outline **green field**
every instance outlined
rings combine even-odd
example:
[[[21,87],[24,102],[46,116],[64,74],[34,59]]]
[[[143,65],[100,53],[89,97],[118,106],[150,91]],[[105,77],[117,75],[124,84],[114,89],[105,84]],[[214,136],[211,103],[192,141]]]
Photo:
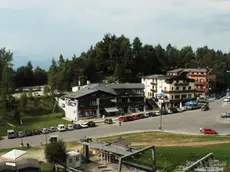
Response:
[[[230,136],[199,135],[201,136],[191,135],[173,134],[161,132],[147,132],[145,133],[141,133],[121,135],[123,139],[124,137],[127,141],[131,142],[131,146],[135,148],[141,148],[145,147],[149,145],[156,145],[156,160],[158,169],[162,169],[166,166],[165,172],[170,172],[174,170],[178,165],[184,165],[186,162],[186,160],[193,161],[197,160],[202,157],[209,153],[214,153],[215,158],[223,161],[227,161],[227,165],[225,172],[230,172]],[[151,157],[151,151],[146,151],[140,156],[135,156],[134,160],[129,161],[135,161],[141,164],[150,165],[152,160]],[[99,140],[110,142],[115,140],[121,136],[112,136],[114,137],[100,138]]]
[[[11,126],[5,122],[0,125],[0,135],[6,135],[6,131],[9,129],[13,129],[17,131],[25,130],[30,129],[39,129],[43,127],[56,126],[59,124],[65,124],[70,123],[67,121],[62,119],[62,114],[60,113],[53,113],[55,114],[37,115],[27,115],[22,117],[22,125],[14,125],[15,123]]]

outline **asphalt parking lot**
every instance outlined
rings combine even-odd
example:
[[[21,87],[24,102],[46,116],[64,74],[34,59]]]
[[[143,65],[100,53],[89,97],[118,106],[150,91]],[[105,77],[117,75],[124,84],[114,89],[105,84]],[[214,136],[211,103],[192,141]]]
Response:
[[[199,131],[200,128],[211,128],[216,130],[220,134],[230,134],[230,124],[229,119],[220,119],[220,113],[230,110],[230,103],[225,103],[222,99],[211,102],[209,111],[194,110],[192,111],[186,111],[181,113],[166,115],[162,116],[162,126],[164,131],[179,133],[200,134]],[[112,135],[122,133],[128,133],[140,131],[151,130],[159,130],[160,122],[160,116],[154,117],[128,122],[123,123],[121,127],[116,123],[111,125],[103,124],[98,124],[99,126],[92,128],[82,129],[59,133],[52,133],[52,135],[57,134],[59,138],[65,141],[76,141],[85,136],[90,137],[99,137]],[[11,148],[20,146],[22,140],[24,144],[28,143],[32,146],[40,145],[40,142],[46,143],[46,137],[49,141],[49,134],[45,135],[40,135],[22,138],[0,140],[0,148]]]

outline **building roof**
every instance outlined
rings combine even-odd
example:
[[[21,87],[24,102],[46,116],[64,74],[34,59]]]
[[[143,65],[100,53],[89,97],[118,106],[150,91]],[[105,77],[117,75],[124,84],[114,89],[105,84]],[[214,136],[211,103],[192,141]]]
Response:
[[[15,162],[4,161],[0,162],[0,171],[7,170],[11,171],[15,171],[27,168],[35,168],[40,169],[40,165],[38,160],[30,158],[25,158],[27,159],[23,159]]]
[[[161,76],[165,76],[162,74],[152,74],[154,75],[141,76],[141,78],[148,79],[154,79]]]
[[[137,152],[139,151],[128,147],[123,147],[125,146],[118,145],[111,143],[102,142],[96,141],[81,141],[79,142],[83,145],[87,145],[91,147],[91,148],[98,149],[106,151],[117,154],[122,155],[128,155],[132,154],[136,152]]]
[[[209,68],[183,68],[185,69],[181,68],[177,68],[179,69],[174,69],[167,72],[177,72],[175,73],[179,72],[183,72],[181,71],[186,72],[207,72],[213,69]]]
[[[63,97],[72,98],[79,98],[92,93],[99,91],[105,92],[113,95],[117,95],[118,94],[114,91],[117,89],[144,89],[144,84],[138,83],[127,83],[111,84],[98,83],[94,84],[90,84],[79,90],[75,92],[71,93],[68,94]]]
[[[74,151],[71,151],[67,152],[67,155],[70,156],[75,156],[81,154],[80,152]]]
[[[145,76],[141,78],[150,79],[161,79],[165,80],[166,79],[170,79],[176,77],[174,74],[174,76],[172,75],[148,75],[150,76]]]
[[[175,73],[185,70],[182,68],[176,68],[178,69],[174,69],[167,72],[171,72]]]
[[[26,153],[26,151],[18,150],[19,149],[14,149],[1,156],[2,158],[15,160]]]
[[[74,99],[78,98],[83,97],[83,96],[99,91],[95,89],[83,88],[75,92],[70,93],[64,96],[64,97],[71,98],[76,98]]]

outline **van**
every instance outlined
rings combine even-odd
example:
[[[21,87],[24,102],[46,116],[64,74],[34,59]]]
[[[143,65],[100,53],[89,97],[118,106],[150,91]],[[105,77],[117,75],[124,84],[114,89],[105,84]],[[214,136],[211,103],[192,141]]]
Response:
[[[14,130],[7,130],[7,133],[8,139],[16,138],[16,134]]]
[[[60,124],[57,126],[57,130],[60,132],[66,131],[66,127],[62,124]]]

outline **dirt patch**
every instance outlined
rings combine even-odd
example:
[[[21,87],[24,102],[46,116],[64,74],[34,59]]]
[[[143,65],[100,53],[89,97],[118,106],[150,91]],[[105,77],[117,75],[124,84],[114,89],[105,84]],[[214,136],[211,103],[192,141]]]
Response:
[[[230,141],[210,141],[196,142],[190,141],[192,142],[178,142],[174,141],[176,142],[171,141],[173,142],[168,143],[170,142],[158,142],[152,143],[148,142],[144,143],[143,142],[139,143],[132,143],[131,146],[147,146],[152,144],[158,147],[168,147],[185,146],[189,146],[196,147],[203,146],[214,145],[223,144],[230,143]]]

